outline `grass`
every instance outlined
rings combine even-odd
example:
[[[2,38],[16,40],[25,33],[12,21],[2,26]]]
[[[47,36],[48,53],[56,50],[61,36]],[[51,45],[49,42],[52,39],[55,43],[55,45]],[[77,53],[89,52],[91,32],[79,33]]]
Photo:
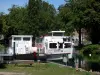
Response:
[[[1,72],[14,72],[21,73],[25,73],[25,75],[94,75],[96,74],[92,74],[88,72],[84,72],[76,71],[76,70],[72,68],[62,67],[55,64],[49,63],[39,63],[41,64],[37,63],[35,63],[31,66],[27,64],[19,64],[16,66],[13,64],[6,65],[5,68],[1,68],[0,71]]]

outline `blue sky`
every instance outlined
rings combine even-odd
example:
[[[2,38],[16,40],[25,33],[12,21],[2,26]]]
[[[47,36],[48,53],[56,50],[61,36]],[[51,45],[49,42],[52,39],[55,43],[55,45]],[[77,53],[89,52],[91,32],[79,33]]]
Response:
[[[13,4],[21,6],[26,6],[24,5],[28,3],[28,0],[0,0],[0,12],[8,13],[8,8],[11,8]],[[49,3],[54,5],[56,9],[57,9],[59,5],[64,4],[64,0],[43,0]]]

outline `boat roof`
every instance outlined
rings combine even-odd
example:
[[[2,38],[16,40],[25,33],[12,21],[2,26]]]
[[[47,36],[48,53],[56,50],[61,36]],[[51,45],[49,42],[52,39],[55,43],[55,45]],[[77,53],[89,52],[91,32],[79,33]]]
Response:
[[[13,35],[10,37],[33,37],[33,35]]]
[[[66,31],[52,31],[48,33],[60,33],[58,32],[64,33]]]

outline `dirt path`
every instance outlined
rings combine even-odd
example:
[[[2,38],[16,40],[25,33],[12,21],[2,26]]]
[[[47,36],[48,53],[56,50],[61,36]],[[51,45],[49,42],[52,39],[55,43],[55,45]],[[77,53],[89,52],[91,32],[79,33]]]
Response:
[[[11,72],[0,72],[0,75],[27,75],[25,73],[21,73]]]

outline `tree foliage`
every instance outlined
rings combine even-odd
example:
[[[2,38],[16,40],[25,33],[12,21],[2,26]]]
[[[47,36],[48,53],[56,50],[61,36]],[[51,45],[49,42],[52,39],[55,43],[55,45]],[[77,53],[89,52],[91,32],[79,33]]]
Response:
[[[2,33],[3,25],[3,20],[2,20],[4,15],[2,11],[0,14],[0,35]]]
[[[32,33],[30,34],[33,34],[35,36],[39,36],[46,33],[50,30],[51,30],[51,29],[54,25],[55,21],[55,17],[56,11],[53,5],[51,5],[48,3],[44,1],[40,0],[34,0],[36,1],[32,0],[29,0],[28,9],[28,17],[29,27],[31,28],[28,28],[32,31],[28,31]]]
[[[1,28],[0,26],[1,30],[0,28],[1,32],[5,35],[5,40],[8,40],[8,36],[9,37],[12,35],[16,35],[20,34],[24,35],[22,34],[29,35],[33,35],[35,37],[39,36],[46,33],[51,30],[56,30],[54,29],[58,30],[54,27],[58,27],[56,25],[57,20],[56,19],[56,11],[53,5],[52,5],[47,2],[40,0],[29,0],[29,1],[28,5],[27,5],[23,7],[15,5],[14,5],[10,8],[9,9],[9,14],[6,14],[2,16],[0,16],[0,22],[1,26],[0,24]]]
[[[73,26],[72,21],[72,14],[71,9],[69,5],[62,5],[58,8],[59,12],[58,16],[60,20],[60,21],[62,24],[61,28],[63,28],[66,32],[67,35],[71,35],[72,33],[75,29]]]
[[[61,13],[59,13],[61,16],[62,20],[65,24],[66,28],[68,23],[72,28],[73,30],[73,28],[78,31],[79,35],[79,43],[81,43],[81,29],[84,28],[88,31],[88,36],[89,34],[90,40],[91,40],[93,44],[98,44],[100,40],[99,38],[100,38],[99,34],[100,32],[100,9],[99,11],[100,7],[100,1],[98,0],[69,0],[69,2],[66,2],[66,3],[59,12]],[[99,33],[97,34],[94,33]]]
[[[4,51],[4,47],[5,49],[4,45],[0,44],[0,51]]]
[[[8,37],[13,34],[30,34],[34,36],[35,37],[39,36],[48,32],[52,30],[65,30],[67,35],[71,35],[73,31],[75,31],[76,30],[79,34],[80,42],[78,43],[81,43],[81,29],[84,28],[87,30],[91,41],[92,41],[93,44],[95,44],[99,43],[100,39],[99,39],[100,37],[99,32],[100,34],[100,1],[98,0],[69,0],[69,2],[66,0],[66,3],[58,8],[59,12],[58,10],[57,12],[53,5],[49,4],[49,3],[42,0],[29,0],[29,4],[23,7],[15,5],[11,6],[13,7],[9,9],[9,14],[4,15],[0,15],[0,32],[4,34],[7,38]],[[96,34],[97,32],[98,34]]]
[[[24,27],[25,23],[25,16],[27,12],[25,7],[18,7],[20,6],[13,5],[12,8],[9,9],[10,12],[8,16],[8,27],[9,25],[8,33],[9,31],[10,35],[15,34],[21,34],[25,33],[24,28],[25,30],[25,25]]]

